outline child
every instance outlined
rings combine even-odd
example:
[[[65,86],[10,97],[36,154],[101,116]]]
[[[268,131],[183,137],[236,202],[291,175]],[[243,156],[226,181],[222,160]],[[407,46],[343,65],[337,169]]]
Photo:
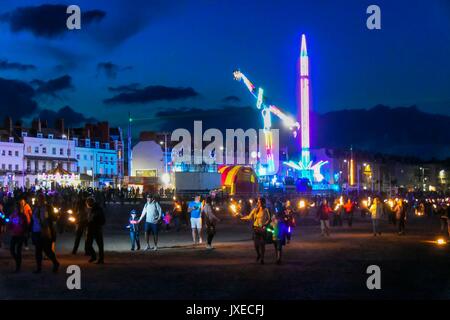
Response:
[[[139,225],[135,209],[133,209],[130,213],[129,223],[127,227],[129,229],[130,233],[131,247],[131,251],[135,251],[135,244],[138,251],[139,249],[140,251],[139,229]]]
[[[281,264],[282,249],[285,244],[286,244],[287,226],[284,222],[283,220],[284,220],[282,215],[273,215],[271,220],[270,227],[272,234],[276,255],[276,262],[277,264]]]
[[[172,214],[171,216],[170,211],[167,211],[164,216],[163,219],[166,226],[166,231],[169,231],[170,227],[170,224],[172,220]]]

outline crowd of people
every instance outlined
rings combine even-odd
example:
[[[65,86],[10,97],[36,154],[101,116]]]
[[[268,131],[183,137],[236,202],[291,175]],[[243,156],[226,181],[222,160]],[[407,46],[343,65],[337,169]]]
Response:
[[[56,191],[25,189],[0,190],[0,246],[2,246],[4,235],[8,230],[10,237],[9,250],[15,262],[15,272],[20,272],[22,263],[22,249],[30,250],[29,243],[34,244],[36,273],[41,273],[44,254],[53,265],[52,272],[57,272],[60,265],[58,260],[55,246],[57,235],[68,229],[67,216],[73,221],[74,233],[74,242],[72,254],[76,255],[82,240],[84,239],[84,254],[89,257],[90,263],[104,264],[104,251],[103,228],[107,219],[105,212],[106,204],[113,202],[123,204],[125,200],[134,207],[130,212],[126,227],[129,231],[131,251],[141,249],[140,227],[142,223],[145,236],[145,250],[157,250],[160,230],[174,228],[177,233],[183,224],[191,230],[193,245],[204,244],[204,232],[206,232],[206,249],[212,249],[217,223],[221,221],[218,213],[232,216],[243,221],[251,221],[256,261],[264,265],[266,244],[273,244],[275,251],[275,261],[280,265],[284,246],[291,242],[292,232],[301,218],[312,217],[319,223],[322,237],[331,236],[331,227],[342,227],[345,221],[350,229],[353,225],[355,215],[359,212],[362,218],[371,218],[373,236],[381,236],[383,232],[381,220],[386,220],[394,226],[400,236],[405,234],[407,220],[411,215],[422,216],[438,215],[441,222],[441,232],[450,235],[448,219],[450,211],[450,198],[445,195],[413,194],[399,195],[395,198],[373,194],[356,195],[355,194],[301,197],[297,195],[265,195],[254,199],[250,196],[237,198],[208,196],[179,199],[172,195],[161,206],[159,194],[143,194],[137,189],[120,192],[115,189],[85,189],[63,188]],[[94,248],[94,241],[98,246],[98,254]]]

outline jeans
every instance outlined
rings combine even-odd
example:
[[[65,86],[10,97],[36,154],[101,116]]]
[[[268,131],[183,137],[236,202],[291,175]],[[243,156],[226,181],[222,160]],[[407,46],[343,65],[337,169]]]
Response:
[[[353,219],[353,212],[347,214],[348,224],[349,227],[352,227]]]
[[[321,231],[322,235],[326,234],[329,235],[330,231],[329,232],[330,228],[329,220],[320,220],[321,227]]]
[[[94,239],[98,247],[99,253],[99,261],[104,261],[104,246],[102,230],[101,228],[88,228],[87,234],[86,245],[86,249],[87,253],[91,256],[91,259],[95,260],[97,259],[97,255],[93,247],[93,246]]]
[[[33,243],[35,246],[35,258],[38,270],[41,270],[43,256],[43,252],[53,264],[54,266],[59,264],[56,258],[56,256],[53,250],[52,249],[52,239],[45,237],[42,236],[40,232],[33,232],[32,235],[32,239]]]
[[[74,245],[72,252],[74,254],[76,254],[77,253],[80,242],[86,229],[86,225],[87,224],[81,223],[77,225],[76,231],[76,235]],[[86,242],[85,244],[84,251],[87,252],[86,247]]]
[[[405,229],[405,219],[403,218],[401,218],[397,221],[399,222],[398,227],[399,233],[404,233]]]
[[[207,244],[210,245],[211,245],[213,238],[216,232],[215,229],[215,225],[207,225],[206,231],[207,233]]]
[[[257,260],[261,259],[261,261],[264,261],[265,249],[266,239],[265,241],[266,231],[258,228],[254,228],[253,235],[254,244],[257,255]]]
[[[139,232],[134,231],[130,231],[131,249],[134,250],[136,244],[137,249],[140,250],[140,245]]]
[[[381,234],[379,227],[379,219],[372,219],[372,223],[373,231],[374,234]]]
[[[21,266],[22,258],[22,248],[25,238],[24,236],[12,236],[10,242],[10,250],[11,254],[15,261],[16,266],[16,270],[20,270]]]

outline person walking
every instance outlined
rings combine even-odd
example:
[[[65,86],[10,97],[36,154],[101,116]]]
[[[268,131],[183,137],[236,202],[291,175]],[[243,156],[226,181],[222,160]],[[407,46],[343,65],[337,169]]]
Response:
[[[86,240],[86,251],[91,257],[89,261],[91,263],[97,260],[96,264],[104,264],[104,247],[103,234],[102,230],[105,223],[105,217],[103,209],[95,200],[93,197],[87,197],[86,204],[88,211],[87,235]],[[97,255],[93,247],[94,239],[98,247],[98,261],[97,259]]]
[[[27,224],[26,229],[24,235],[24,242],[23,242],[25,250],[29,250],[28,243],[28,242],[30,235],[30,230],[32,214],[32,210],[30,205],[26,202],[25,198],[21,198],[19,202],[19,211],[25,216]]]
[[[194,200],[189,203],[188,208],[188,213],[190,213],[190,221],[192,232],[192,237],[194,245],[197,244],[197,237],[198,239],[198,243],[202,244],[203,240],[202,231],[202,223],[201,214],[202,206],[201,201],[200,203],[201,198],[200,196],[196,196]]]
[[[295,217],[296,213],[292,205],[290,200],[286,200],[285,205],[284,204],[283,216],[284,222],[287,227],[287,231],[286,235],[287,243],[290,243],[292,232],[295,226],[296,226],[296,222]]]
[[[265,247],[267,235],[266,227],[267,227],[271,220],[269,211],[266,206],[265,198],[258,198],[256,207],[251,211],[249,215],[241,218],[241,220],[246,221],[253,220],[253,235],[254,245],[257,255],[256,261],[264,264]]]
[[[26,234],[28,229],[28,220],[25,214],[19,210],[14,209],[12,213],[9,218],[9,227],[11,235],[10,244],[10,252],[12,256],[15,261],[15,273],[20,272],[22,260],[22,247],[24,243]]]
[[[37,267],[34,273],[40,273],[42,269],[43,252],[53,264],[53,269],[51,270],[55,273],[58,271],[60,264],[57,259],[55,253],[52,249],[52,240],[50,214],[51,207],[47,203],[44,194],[40,193],[37,199],[37,204],[33,211],[31,231],[32,231],[32,241],[35,247],[35,258]]]
[[[328,204],[328,200],[324,198],[319,208],[317,213],[319,221],[320,221],[321,233],[322,236],[326,236],[324,235],[330,236],[330,225],[329,220],[331,215],[333,211]]]
[[[276,255],[276,263],[281,265],[282,249],[285,244],[286,246],[286,239],[288,234],[287,230],[289,226],[286,224],[284,215],[281,211],[281,213],[273,215],[271,220],[270,227]]]
[[[216,222],[220,222],[220,219],[215,216],[213,212],[212,205],[212,201],[211,197],[207,197],[205,205],[202,210],[203,215],[204,213],[206,226],[207,240],[207,244],[206,248],[209,249],[213,249],[212,242],[214,236],[216,232]]]
[[[343,205],[349,227],[352,227],[353,221],[354,206],[353,203],[350,198],[348,198],[346,203]]]
[[[145,238],[147,245],[146,250],[151,250],[150,243],[150,233],[152,233],[154,245],[153,249],[155,252],[158,248],[158,242],[159,224],[161,220],[162,216],[162,212],[160,204],[156,201],[154,196],[150,195],[147,195],[147,200],[146,204],[145,204],[138,222],[139,224],[145,217]]]
[[[136,210],[132,209],[130,213],[129,223],[126,228],[128,228],[130,233],[131,247],[131,251],[135,251],[135,245],[137,250],[140,250],[140,245],[139,228],[139,224],[136,215]]]
[[[381,232],[379,226],[381,218],[383,214],[383,205],[381,202],[379,197],[375,197],[373,202],[370,207],[369,210],[371,214],[372,223],[373,231],[373,235],[376,236],[377,234],[381,236]]]
[[[72,255],[76,255],[77,253],[80,242],[87,229],[88,223],[88,209],[86,203],[87,196],[83,193],[80,193],[79,198],[77,204],[77,210],[76,208],[77,216],[77,220],[76,231],[74,245],[72,251]],[[88,254],[86,248],[86,243],[85,241],[84,251],[86,256]]]
[[[398,199],[393,209],[393,210],[395,214],[395,218],[398,223],[398,233],[399,235],[403,235],[405,231],[406,215],[406,209],[402,200]]]

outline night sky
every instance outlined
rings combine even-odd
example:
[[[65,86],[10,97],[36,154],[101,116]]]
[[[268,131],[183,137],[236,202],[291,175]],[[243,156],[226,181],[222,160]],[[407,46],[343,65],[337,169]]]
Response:
[[[38,115],[52,119],[60,115],[69,116],[73,125],[94,119],[108,120],[115,125],[126,125],[127,112],[131,111],[134,118],[149,118],[136,124],[141,129],[158,129],[161,123],[155,115],[159,112],[170,115],[173,110],[237,108],[254,105],[243,85],[233,81],[232,71],[238,67],[258,86],[264,87],[267,95],[279,106],[293,114],[296,110],[296,76],[301,33],[307,34],[311,69],[313,110],[320,113],[343,109],[369,108],[379,103],[395,107],[416,105],[423,111],[450,115],[450,4],[448,0],[418,1],[326,1],[202,0],[180,1],[73,1],[1,0],[0,8],[0,116],[11,114],[26,121]],[[65,29],[65,7],[69,4],[78,4],[83,11],[82,30],[72,31]],[[382,30],[369,31],[366,27],[366,9],[371,3],[381,6]]]

